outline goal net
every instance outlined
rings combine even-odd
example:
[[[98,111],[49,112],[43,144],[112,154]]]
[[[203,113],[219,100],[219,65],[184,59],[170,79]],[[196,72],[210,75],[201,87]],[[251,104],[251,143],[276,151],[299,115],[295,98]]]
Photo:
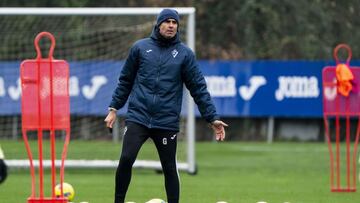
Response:
[[[2,28],[0,32],[0,39],[2,43],[0,50],[0,139],[21,139],[21,116],[20,105],[21,97],[19,75],[19,67],[22,60],[35,58],[34,39],[37,34],[43,31],[47,31],[53,34],[56,40],[56,45],[53,58],[66,60],[70,65],[70,79],[71,133],[71,140],[86,140],[93,142],[106,140],[113,141],[115,145],[119,145],[119,153],[124,126],[124,122],[127,105],[118,112],[119,118],[111,135],[106,128],[104,121],[109,103],[120,73],[122,65],[128,54],[128,50],[135,41],[145,37],[149,37],[156,20],[156,16],[163,8],[0,8],[0,24]],[[192,101],[185,91],[180,131],[178,138],[178,166],[180,170],[184,170],[195,174],[194,133],[194,113]],[[194,50],[194,32],[195,8],[176,8],[181,17],[180,28],[181,40]],[[153,143],[149,140],[145,145],[133,167],[139,167],[161,169]],[[106,160],[67,160],[66,167],[117,167],[118,157],[110,157]],[[40,45],[43,55],[46,56],[50,46],[50,40],[40,40]],[[8,160],[9,165],[15,167],[22,167],[27,165],[28,160]],[[156,155],[154,156],[142,151],[150,151]],[[97,149],[95,153],[101,153],[102,149]],[[155,150],[146,150],[153,147]],[[32,139],[37,139],[35,134]]]

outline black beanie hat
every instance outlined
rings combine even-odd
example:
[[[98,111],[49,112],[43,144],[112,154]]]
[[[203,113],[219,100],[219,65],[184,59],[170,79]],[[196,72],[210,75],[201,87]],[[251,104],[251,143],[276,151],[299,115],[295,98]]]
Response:
[[[178,24],[179,24],[179,16],[177,11],[173,9],[163,9],[159,14],[157,18],[157,24],[155,24],[159,27],[161,23],[168,19],[175,19]]]

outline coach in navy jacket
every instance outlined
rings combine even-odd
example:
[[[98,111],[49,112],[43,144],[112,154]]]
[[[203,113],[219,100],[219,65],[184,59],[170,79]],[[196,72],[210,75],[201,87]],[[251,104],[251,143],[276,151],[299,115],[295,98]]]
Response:
[[[161,159],[161,151],[165,151],[167,158],[172,155],[176,165],[175,155],[176,149],[176,144],[173,149],[159,149],[160,145],[168,145],[168,141],[164,144],[164,140],[178,132],[183,92],[183,84],[188,88],[198,107],[201,114],[204,119],[211,124],[217,139],[222,141],[225,137],[224,122],[220,121],[213,103],[207,88],[205,80],[200,70],[194,54],[189,48],[180,41],[178,29],[179,25],[179,17],[177,11],[170,9],[164,9],[159,15],[155,26],[150,37],[137,41],[132,47],[124,65],[121,73],[117,87],[114,92],[111,103],[109,107],[110,112],[105,120],[107,126],[111,129],[116,117],[116,110],[122,108],[129,97],[129,103],[126,121],[128,130],[125,135],[123,147],[122,155],[118,169],[119,173],[124,173],[123,167],[121,161],[124,153],[129,154],[137,154],[137,150],[132,151],[124,147],[139,142],[131,148],[139,149],[144,141],[150,136],[154,141],[158,149]],[[168,202],[178,202],[178,186],[174,183],[173,186],[166,184],[166,188],[168,196]],[[115,199],[123,199],[126,194],[121,194],[119,187],[116,191],[116,195]],[[165,177],[165,182],[176,182],[173,180],[164,172]],[[135,138],[136,134],[146,134],[145,139]],[[154,129],[163,136],[154,135]],[[125,146],[126,139],[132,139]],[[161,161],[165,172],[164,165],[170,165]],[[169,176],[174,176],[170,169]],[[161,138],[159,145],[157,141],[160,136]],[[130,131],[130,127],[135,128]],[[122,182],[118,185],[124,185]]]

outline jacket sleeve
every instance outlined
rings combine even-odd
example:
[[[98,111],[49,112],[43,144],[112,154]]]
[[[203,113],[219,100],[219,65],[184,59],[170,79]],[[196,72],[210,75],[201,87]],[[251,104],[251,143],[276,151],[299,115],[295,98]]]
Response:
[[[202,116],[207,122],[211,122],[220,118],[216,113],[216,109],[213,103],[207,88],[206,82],[200,70],[194,54],[192,51],[189,51],[182,70],[182,77],[186,87],[190,92],[190,93],[198,107],[199,110]]]
[[[118,83],[116,88],[112,96],[112,100],[109,106],[118,110],[124,106],[129,96],[133,86],[137,72],[139,63],[138,62],[139,58],[138,60],[139,54],[138,49],[135,44],[130,50],[130,52],[126,60],[118,80]]]

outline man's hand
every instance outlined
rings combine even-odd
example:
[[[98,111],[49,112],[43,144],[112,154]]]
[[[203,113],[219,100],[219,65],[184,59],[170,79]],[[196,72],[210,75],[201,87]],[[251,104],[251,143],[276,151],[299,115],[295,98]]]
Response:
[[[228,125],[222,121],[220,120],[216,120],[211,123],[211,128],[213,129],[214,133],[215,136],[217,141],[224,141],[225,137],[225,131],[224,127],[228,127]]]
[[[116,111],[109,111],[108,115],[107,116],[104,121],[106,122],[106,127],[111,128],[111,130],[116,119]]]

